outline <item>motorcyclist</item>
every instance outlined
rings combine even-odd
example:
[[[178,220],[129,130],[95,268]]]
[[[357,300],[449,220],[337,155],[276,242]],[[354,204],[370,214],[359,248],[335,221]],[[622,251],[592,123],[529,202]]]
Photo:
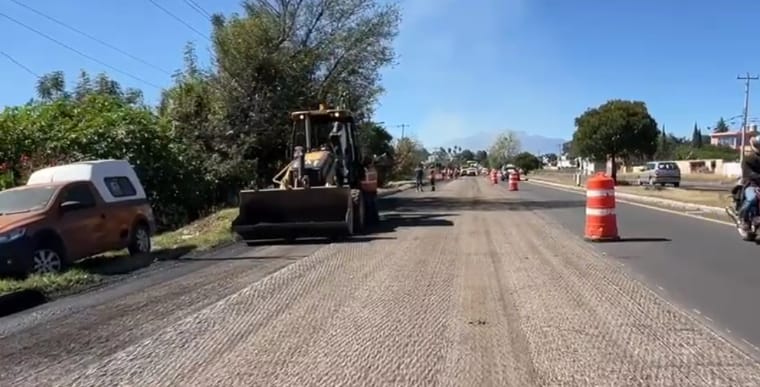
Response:
[[[757,209],[758,201],[758,187],[760,187],[760,135],[751,138],[750,143],[751,153],[745,154],[741,164],[743,192],[743,201],[739,209],[738,213],[740,221],[740,232],[745,236],[750,230],[751,226],[749,216],[749,211],[753,206]]]
[[[424,168],[424,165],[421,161],[418,166],[415,168],[416,190],[419,192],[423,191]]]

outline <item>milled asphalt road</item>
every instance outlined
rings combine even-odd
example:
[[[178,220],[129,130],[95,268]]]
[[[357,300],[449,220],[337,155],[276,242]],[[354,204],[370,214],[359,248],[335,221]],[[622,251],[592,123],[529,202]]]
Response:
[[[126,284],[0,321],[0,385],[122,386],[449,385],[453,386],[624,385],[760,385],[760,366],[755,360],[627,274],[615,260],[602,255],[555,220],[556,211],[581,209],[583,197],[573,196],[558,200],[535,199],[541,188],[511,193],[480,178],[464,178],[442,187],[436,192],[407,192],[383,201],[385,223],[374,234],[347,244],[266,246],[253,249],[237,246],[216,255],[216,262],[186,262],[197,267],[180,276],[157,273],[130,289]]]
[[[653,288],[689,309],[697,311],[717,328],[747,342],[753,347],[760,346],[760,252],[760,246],[754,243],[742,241],[734,228],[730,226],[628,204],[617,203],[617,217],[620,234],[627,242],[595,244],[598,249],[630,269]],[[579,236],[583,235],[585,216],[585,196],[534,184],[526,183],[521,185],[519,197],[548,202],[567,201],[579,201],[577,206],[570,206],[540,210],[544,214],[549,216]]]

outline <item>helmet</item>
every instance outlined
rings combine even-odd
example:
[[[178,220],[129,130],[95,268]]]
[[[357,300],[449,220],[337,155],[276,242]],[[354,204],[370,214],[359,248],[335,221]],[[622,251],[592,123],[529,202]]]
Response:
[[[750,144],[749,144],[753,152],[757,154],[760,154],[760,135],[759,135],[752,137],[750,140]]]

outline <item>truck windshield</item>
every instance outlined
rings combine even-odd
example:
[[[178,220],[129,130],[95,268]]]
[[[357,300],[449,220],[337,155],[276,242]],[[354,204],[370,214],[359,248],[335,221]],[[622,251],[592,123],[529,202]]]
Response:
[[[50,186],[44,186],[42,187],[33,187],[10,190],[0,192],[0,215],[4,215],[23,212],[28,212],[42,209],[47,206],[56,190],[56,187]]]

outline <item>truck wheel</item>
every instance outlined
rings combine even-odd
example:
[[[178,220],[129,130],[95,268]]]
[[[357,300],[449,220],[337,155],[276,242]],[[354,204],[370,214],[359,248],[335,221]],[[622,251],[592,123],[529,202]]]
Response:
[[[135,227],[130,238],[128,248],[129,254],[133,256],[135,255],[146,254],[151,251],[151,243],[150,232],[148,226],[143,223],[138,223]]]
[[[57,273],[62,271],[65,269],[66,261],[65,254],[61,244],[54,240],[40,240],[36,245],[33,251],[32,262],[30,270],[32,274],[40,274]]]

